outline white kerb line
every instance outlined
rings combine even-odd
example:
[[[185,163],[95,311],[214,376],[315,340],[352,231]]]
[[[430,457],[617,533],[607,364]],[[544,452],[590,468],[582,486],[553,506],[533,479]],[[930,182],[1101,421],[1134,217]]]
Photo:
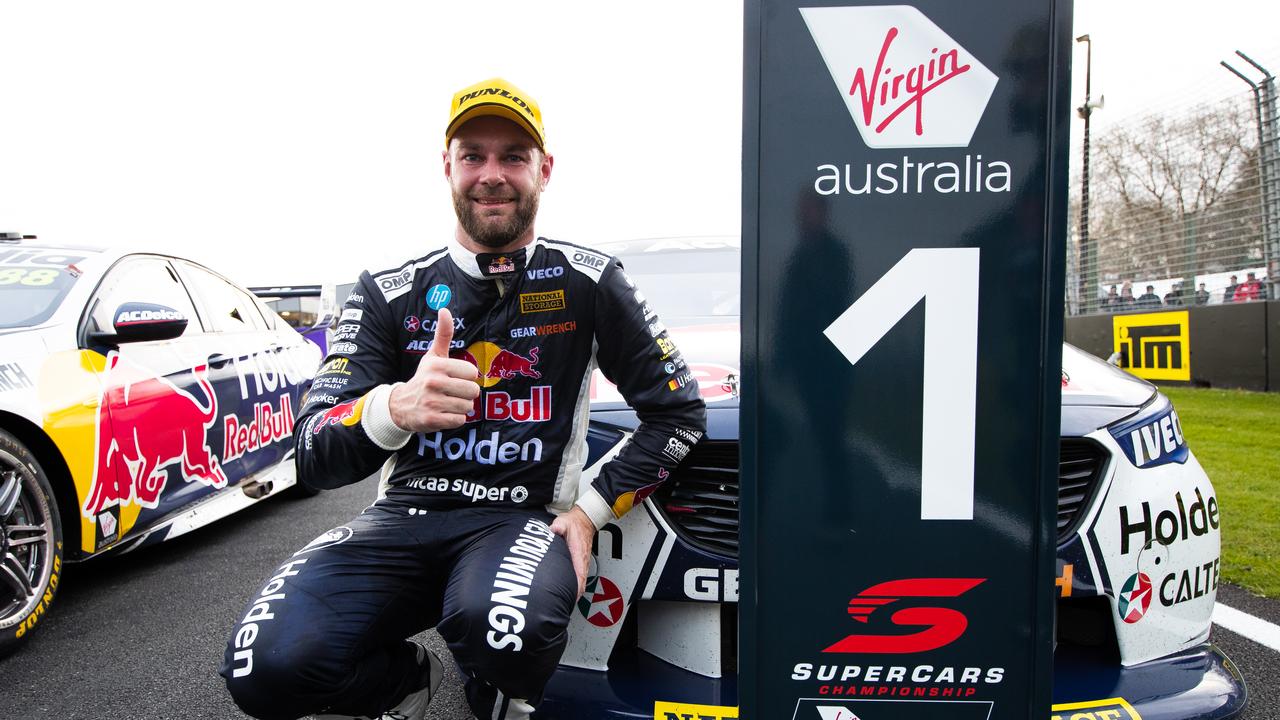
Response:
[[[1275,651],[1280,653],[1280,626],[1217,602],[1212,617],[1213,623],[1255,642],[1262,644]]]

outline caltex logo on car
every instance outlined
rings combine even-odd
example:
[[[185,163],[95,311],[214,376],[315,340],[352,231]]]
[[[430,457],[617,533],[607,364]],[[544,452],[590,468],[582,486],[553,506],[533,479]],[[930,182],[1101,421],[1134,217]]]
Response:
[[[887,6],[803,8],[799,9],[866,146],[879,148],[967,147],[996,85],[997,77],[914,6]]]
[[[593,625],[599,627],[609,627],[615,624],[622,618],[625,603],[620,590],[615,583],[603,576],[592,576],[587,579],[586,591],[578,600],[578,611]]]
[[[1152,587],[1149,577],[1144,573],[1135,573],[1126,580],[1117,598],[1118,612],[1122,620],[1127,623],[1136,623],[1144,617],[1150,605],[1152,596]]]

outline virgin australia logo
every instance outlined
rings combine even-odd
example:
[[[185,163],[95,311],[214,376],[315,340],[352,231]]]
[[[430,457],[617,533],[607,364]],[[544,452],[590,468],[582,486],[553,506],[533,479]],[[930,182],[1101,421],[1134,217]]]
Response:
[[[799,9],[864,142],[871,148],[967,147],[999,78],[912,5],[887,6],[803,8]]]

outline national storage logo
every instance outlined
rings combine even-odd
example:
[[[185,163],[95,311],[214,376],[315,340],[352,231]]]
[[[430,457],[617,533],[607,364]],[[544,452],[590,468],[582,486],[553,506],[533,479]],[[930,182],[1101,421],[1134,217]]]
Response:
[[[1189,313],[1185,311],[1163,312],[1113,316],[1113,350],[1120,354],[1120,366],[1138,377],[1151,380],[1191,381],[1189,331]]]

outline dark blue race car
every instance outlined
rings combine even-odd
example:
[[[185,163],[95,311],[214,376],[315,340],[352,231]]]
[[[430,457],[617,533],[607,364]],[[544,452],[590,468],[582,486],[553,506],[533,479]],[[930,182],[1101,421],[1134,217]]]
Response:
[[[1057,528],[1057,610],[1053,718],[1175,720],[1236,718],[1247,699],[1243,678],[1229,659],[1209,641],[1219,572],[1220,514],[1213,486],[1189,449],[1171,403],[1153,386],[1070,346],[1064,346]],[[592,575],[570,629],[570,643],[537,716],[556,718],[656,718],[737,718],[739,270],[739,243],[733,238],[679,238],[638,242],[612,248],[663,319],[681,350],[669,369],[674,379],[690,371],[708,404],[708,434],[675,473],[638,508],[599,532]],[[599,374],[593,379],[589,462],[582,479],[585,486],[638,423],[616,390]],[[963,690],[965,679],[938,671],[926,678],[917,673],[887,685]],[[820,696],[826,683],[815,673],[794,673],[798,692]]]

